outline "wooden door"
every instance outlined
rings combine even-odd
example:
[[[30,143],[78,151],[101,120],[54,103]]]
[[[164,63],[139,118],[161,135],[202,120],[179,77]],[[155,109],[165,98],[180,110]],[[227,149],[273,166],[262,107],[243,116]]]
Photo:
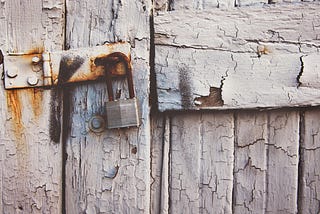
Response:
[[[153,213],[318,213],[319,207],[318,197],[319,181],[318,177],[319,171],[317,152],[320,143],[318,135],[320,108],[300,108],[304,106],[319,106],[319,60],[319,15],[320,3],[268,1],[155,1],[154,29],[155,59],[155,69],[159,110],[163,113],[152,119],[152,176],[154,180],[152,187],[151,207]]]
[[[243,0],[231,1],[169,0],[109,1],[45,0],[41,1],[1,0],[0,5],[0,48],[5,53],[37,53],[88,47],[123,41],[130,42],[135,88],[139,103],[141,126],[137,128],[106,130],[100,133],[91,132],[87,125],[91,118],[98,115],[105,116],[106,84],[102,82],[77,84],[60,88],[5,90],[1,80],[0,101],[0,125],[0,184],[0,212],[5,213],[317,213],[319,209],[319,145],[320,109],[309,107],[319,105],[319,70],[320,6],[318,2],[259,1]],[[121,81],[116,83],[126,93],[126,86]],[[154,110],[150,112],[150,102]]]

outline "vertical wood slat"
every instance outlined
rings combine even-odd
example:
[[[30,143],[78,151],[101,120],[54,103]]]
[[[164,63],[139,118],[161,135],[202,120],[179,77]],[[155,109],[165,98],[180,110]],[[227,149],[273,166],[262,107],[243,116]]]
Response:
[[[152,133],[151,140],[152,144],[151,145],[151,170],[152,168],[151,175],[152,179],[151,184],[151,198],[150,196],[151,204],[151,213],[157,214],[158,213],[165,214],[169,213],[169,165],[170,143],[170,128],[171,124],[170,119],[167,115],[163,114],[162,116],[158,115],[151,117],[151,129]]]
[[[88,129],[88,122],[93,115],[105,115],[105,103],[107,99],[106,83],[92,83],[70,88],[66,98],[70,103],[70,124],[71,132],[67,135],[66,186],[66,213],[148,213],[150,208],[150,132],[149,109],[149,51],[149,18],[151,5],[150,1],[86,1],[67,0],[67,46],[71,48],[93,46],[107,42],[130,41],[132,48],[131,56],[133,67],[134,84],[140,108],[142,125],[138,128],[107,130],[101,133],[94,133]]]
[[[162,170],[163,163],[164,137],[165,122],[163,116],[154,115],[151,119],[151,143],[152,141],[151,148],[151,185],[151,198],[150,196],[151,204],[151,213],[160,213],[161,201],[162,199],[161,194],[162,188],[161,184],[163,171]]]
[[[60,114],[55,108],[53,92],[49,90],[33,89],[5,90],[1,80],[0,101],[0,124],[1,128],[0,137],[1,159],[0,157],[1,191],[0,209],[2,213],[60,213],[62,200],[61,189],[62,145],[60,141]],[[34,52],[62,50],[64,42],[64,6],[63,1],[45,1],[39,4],[39,1],[31,0],[27,1],[11,0],[9,1],[0,1],[0,47],[3,52]],[[57,120],[50,120],[53,110]],[[55,136],[51,133],[52,129],[56,129]]]
[[[233,210],[235,214],[239,213],[264,213],[261,211],[265,210],[266,194],[266,188],[265,183],[267,182],[266,178],[267,162],[267,149],[268,131],[267,113],[247,112],[237,112],[235,118],[235,155],[234,178],[234,193]]]
[[[202,114],[180,115],[172,117],[170,163],[170,194],[170,213],[212,213],[214,208],[214,213],[231,213],[232,197],[232,186],[233,182],[232,178],[233,168],[233,115],[229,113],[223,114]]]
[[[169,188],[170,212],[205,213],[297,213],[297,205],[298,183],[299,111],[295,110],[278,110],[267,112],[240,112],[236,113],[234,128],[232,114],[224,113],[183,114],[172,117],[170,160]],[[235,140],[233,136],[233,128],[235,129]]]
[[[320,171],[319,163],[320,161],[320,121],[320,112],[319,108],[311,110],[306,110],[304,114],[304,119],[302,122],[303,126],[302,133],[302,137],[303,135],[300,151],[301,149],[300,177],[300,181],[299,202],[300,206],[299,209],[299,213],[309,214],[314,213],[319,213],[320,209],[320,191],[319,193],[320,181],[319,177]]]
[[[299,143],[299,112],[290,110],[280,110],[278,111],[272,111],[268,113],[262,112],[239,112],[237,118],[236,131],[235,164],[234,207],[234,213],[243,213],[247,212],[254,213],[297,213],[298,175],[298,165],[299,157],[298,153]]]
[[[267,191],[266,212],[269,213],[297,213],[298,176],[299,148],[299,111],[279,110],[280,111],[270,112],[268,124],[269,128],[268,153],[267,151],[268,161],[267,177],[266,182],[267,186],[266,191]]]

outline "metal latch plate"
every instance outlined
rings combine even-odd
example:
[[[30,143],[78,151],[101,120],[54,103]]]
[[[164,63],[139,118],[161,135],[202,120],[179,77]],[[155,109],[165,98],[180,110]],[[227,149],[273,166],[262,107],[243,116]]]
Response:
[[[48,52],[33,54],[12,54],[4,55],[3,65],[4,73],[4,83],[6,89],[13,89],[49,86],[59,85],[77,82],[97,80],[98,79],[105,76],[105,69],[109,65],[97,65],[95,60],[99,57],[100,61],[105,61],[109,63],[113,60],[118,63],[117,58],[113,57],[109,57],[110,54],[118,52],[125,55],[130,61],[130,44],[126,42],[118,42],[120,43],[107,44],[100,46],[86,48],[82,48],[64,51]]]
[[[22,56],[15,55],[11,55],[4,57],[4,64],[3,62],[4,70],[4,81],[6,89],[21,88],[32,87],[43,86],[43,64],[41,59],[43,55],[39,54],[31,54],[29,55],[20,55]],[[39,63],[32,63],[32,59],[39,59]]]

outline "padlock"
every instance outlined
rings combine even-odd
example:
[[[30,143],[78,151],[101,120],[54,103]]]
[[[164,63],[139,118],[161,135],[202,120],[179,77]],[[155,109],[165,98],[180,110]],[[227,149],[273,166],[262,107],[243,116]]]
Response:
[[[138,109],[138,104],[137,99],[135,96],[133,81],[132,73],[132,69],[129,58],[125,55],[119,52],[111,53],[107,58],[100,60],[100,62],[96,59],[97,64],[103,64],[105,67],[108,96],[109,100],[106,104],[107,124],[107,128],[111,129],[116,128],[131,127],[136,126],[137,128],[140,124]],[[129,99],[123,99],[115,100],[112,84],[113,77],[118,77],[121,76],[125,76],[127,79],[128,88],[129,92]],[[120,63],[124,63],[125,67],[125,72],[121,71],[117,73],[117,66]]]

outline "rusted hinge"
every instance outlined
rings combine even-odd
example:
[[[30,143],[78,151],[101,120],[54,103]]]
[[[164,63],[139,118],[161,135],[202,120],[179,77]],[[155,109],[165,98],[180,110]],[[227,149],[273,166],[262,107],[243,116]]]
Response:
[[[107,68],[112,69],[111,73],[121,74],[125,68],[121,62],[119,57],[117,57],[117,53],[130,62],[130,43],[122,42],[87,48],[77,49],[65,51],[53,52],[47,52],[31,54],[17,53],[10,53],[3,56],[4,84],[6,89],[12,89],[36,87],[48,87],[56,85],[60,85],[69,83],[94,80],[105,77],[105,69]],[[121,60],[125,59],[121,56]]]

